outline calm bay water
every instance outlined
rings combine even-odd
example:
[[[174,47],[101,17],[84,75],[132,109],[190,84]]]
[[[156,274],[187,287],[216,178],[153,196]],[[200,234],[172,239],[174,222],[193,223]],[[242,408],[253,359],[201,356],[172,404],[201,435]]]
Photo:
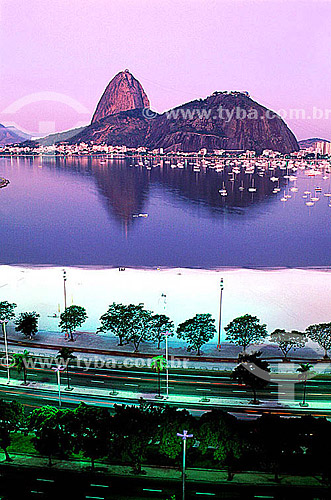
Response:
[[[134,166],[138,163],[130,159],[116,160],[85,157],[68,159],[49,157],[37,158],[0,158],[0,175],[10,180],[10,185],[0,190],[0,262],[8,264],[18,263],[66,265],[162,266],[202,267],[242,266],[327,266],[331,264],[331,209],[328,205],[330,198],[323,195],[331,192],[329,175],[307,176],[304,170],[296,171],[297,180],[289,181],[286,170],[277,169],[272,171],[231,174],[231,167],[222,172],[203,168],[194,172],[193,165],[187,164],[179,168],[166,164]],[[311,191],[310,197],[319,197],[312,207],[306,206],[307,198],[302,197],[305,191]],[[226,188],[227,196],[219,196],[219,188]],[[272,193],[276,185],[281,189],[278,193]],[[257,192],[249,192],[248,187],[255,187]],[[280,200],[285,194],[288,198],[286,202]],[[315,192],[315,187],[320,187],[323,192]],[[278,177],[279,181],[271,181],[270,177]],[[290,191],[291,187],[299,188],[296,192]],[[136,217],[140,213],[149,217]]]

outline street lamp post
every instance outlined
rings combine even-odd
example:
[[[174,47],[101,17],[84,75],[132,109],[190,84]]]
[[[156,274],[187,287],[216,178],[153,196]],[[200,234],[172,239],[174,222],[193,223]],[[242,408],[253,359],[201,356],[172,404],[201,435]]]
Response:
[[[219,312],[219,316],[218,335],[218,341],[217,348],[220,349],[221,347],[221,334],[222,316],[222,296],[224,287],[223,282],[223,278],[221,278],[220,283],[220,297]]]
[[[168,331],[164,333],[165,337],[166,353],[166,398],[170,397],[169,396],[169,367],[168,358],[169,360],[168,351],[168,338],[171,334],[172,333]]]
[[[7,384],[11,383],[10,382],[10,374],[9,361],[8,350],[7,335],[6,326],[7,320],[1,320],[2,324],[4,337],[5,351],[6,360],[7,376]]]
[[[64,268],[63,273],[64,289],[64,308],[66,311],[67,305],[66,288],[66,282],[67,278],[66,275],[66,271]]]
[[[165,344],[166,364],[166,398],[170,397],[169,396],[169,365],[168,360],[169,362],[168,349],[168,338],[171,334],[171,332],[167,331],[168,332],[164,332],[165,338]],[[167,296],[165,293],[161,293],[161,298],[163,298],[163,306],[164,312],[165,314],[166,306],[166,302]]]
[[[183,460],[182,479],[182,500],[185,500],[185,475],[186,457],[186,442],[187,438],[189,438],[193,437],[193,434],[189,434],[188,435],[187,430],[183,430],[183,434],[177,433],[177,436],[182,438],[183,442]]]
[[[63,277],[64,295],[64,312],[66,311],[67,307],[67,297],[66,284],[67,278],[66,271],[67,270],[63,269]],[[69,337],[67,329],[66,328],[65,338],[67,338]]]
[[[51,368],[53,369],[57,376],[58,392],[58,396],[59,406],[61,409],[61,391],[60,376],[60,372],[64,370],[65,367],[60,365],[59,365],[56,367]]]

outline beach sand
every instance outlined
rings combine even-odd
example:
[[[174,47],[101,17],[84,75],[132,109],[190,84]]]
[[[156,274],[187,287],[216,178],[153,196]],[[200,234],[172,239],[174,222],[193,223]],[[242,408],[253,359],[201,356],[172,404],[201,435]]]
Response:
[[[99,317],[106,311],[109,304],[113,302],[132,303],[144,303],[145,307],[159,313],[165,312],[174,322],[176,326],[181,322],[197,313],[211,313],[218,325],[219,306],[220,278],[224,279],[222,325],[226,326],[231,319],[246,313],[258,316],[267,325],[269,333],[278,328],[304,330],[309,324],[331,321],[331,269],[281,269],[269,270],[237,269],[226,268],[215,270],[188,269],[184,268],[138,269],[127,268],[120,272],[118,268],[92,268],[66,267],[67,277],[67,305],[75,304],[86,307],[89,318],[81,329],[93,332],[99,325]],[[40,330],[58,331],[58,318],[51,317],[64,309],[63,272],[62,267],[47,267],[13,266],[1,265],[0,270],[0,299],[18,303],[16,313],[35,310],[41,315],[39,325]],[[166,304],[160,295],[166,293]]]

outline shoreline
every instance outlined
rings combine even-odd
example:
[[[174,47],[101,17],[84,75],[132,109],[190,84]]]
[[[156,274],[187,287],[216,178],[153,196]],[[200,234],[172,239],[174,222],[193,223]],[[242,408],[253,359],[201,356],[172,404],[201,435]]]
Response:
[[[73,264],[62,264],[42,263],[38,264],[28,263],[4,263],[0,262],[0,267],[8,266],[9,267],[20,267],[30,269],[48,269],[59,268],[63,269],[67,268],[87,270],[117,270],[121,269],[121,271],[129,270],[150,271],[169,271],[178,270],[210,272],[232,271],[243,270],[252,271],[275,272],[289,270],[312,271],[331,272],[331,264],[326,266],[255,266],[230,266],[208,267],[199,267],[195,266],[191,267],[165,266],[134,266],[128,265],[119,266],[115,265]]]
[[[197,268],[127,268],[120,272],[118,267],[27,265],[0,265],[0,300],[6,300],[17,304],[16,313],[36,310],[40,315],[39,330],[53,331],[57,329],[58,320],[54,320],[54,313],[58,314],[63,311],[64,304],[63,287],[63,268],[67,273],[67,303],[86,307],[88,318],[81,331],[94,331],[99,325],[99,319],[111,303],[144,303],[144,307],[159,314],[165,314],[171,318],[175,326],[198,313],[210,313],[215,320],[216,329],[219,321],[220,277],[224,279],[222,314],[222,339],[224,339],[224,328],[232,319],[247,313],[259,317],[262,323],[266,323],[269,333],[278,328],[304,331],[308,325],[330,321],[331,317],[331,268],[274,268],[270,269],[236,268],[201,269]]]

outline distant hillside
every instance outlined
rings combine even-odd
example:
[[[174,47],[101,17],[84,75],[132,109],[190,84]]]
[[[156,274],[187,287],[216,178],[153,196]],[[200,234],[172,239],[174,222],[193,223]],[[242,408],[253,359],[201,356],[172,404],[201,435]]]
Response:
[[[300,147],[300,149],[303,149],[313,147],[315,146],[317,142],[331,142],[327,140],[319,138],[308,138],[310,139],[300,140],[298,143]]]
[[[2,146],[19,143],[24,139],[26,139],[30,137],[13,127],[5,127],[4,125],[0,124],[0,145]]]
[[[79,127],[77,128],[62,132],[51,134],[42,138],[36,139],[35,143],[43,146],[47,146],[55,144],[59,142],[65,142],[72,138],[76,135],[82,132],[86,128],[84,127]]]
[[[32,137],[31,134],[28,134],[20,130],[13,126],[7,126],[6,129],[14,133],[23,139],[28,140]]]

